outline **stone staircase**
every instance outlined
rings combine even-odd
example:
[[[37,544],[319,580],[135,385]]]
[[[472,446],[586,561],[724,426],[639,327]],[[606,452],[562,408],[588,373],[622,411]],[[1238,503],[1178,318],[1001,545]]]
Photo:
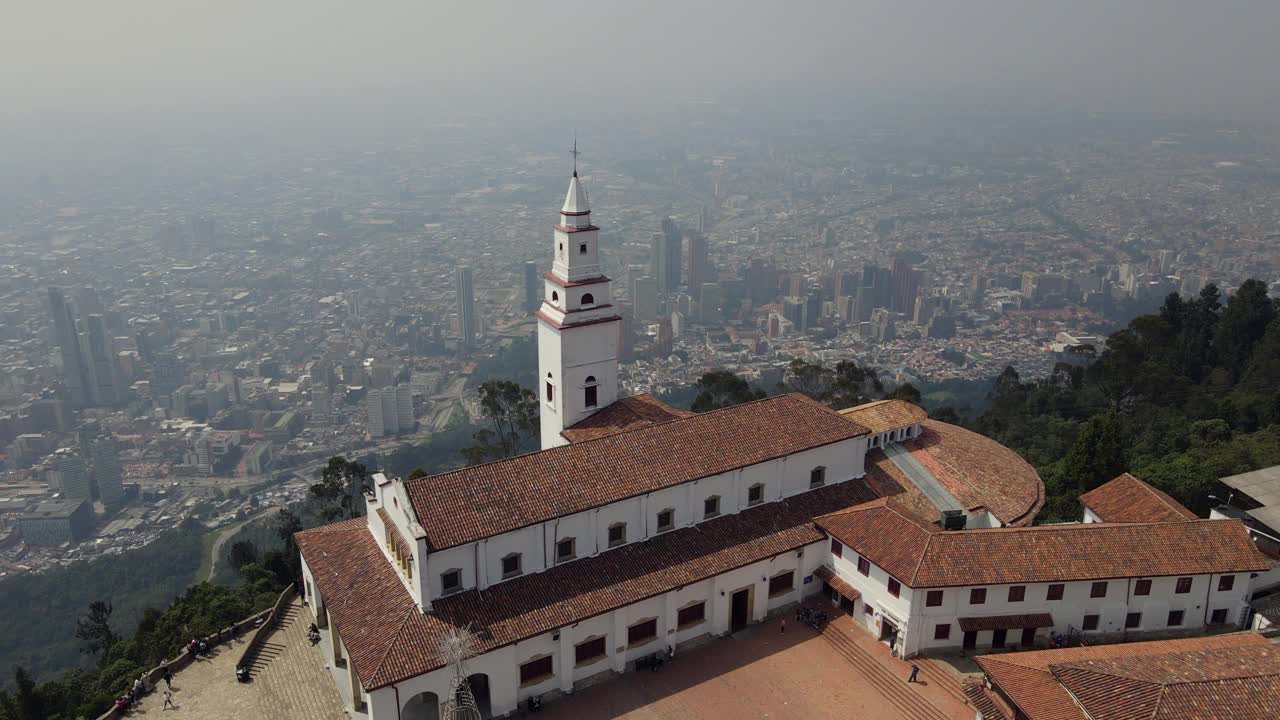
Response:
[[[298,619],[300,614],[301,606],[295,602],[287,606],[279,616],[269,638],[261,644],[248,660],[251,678],[256,678],[271,662],[285,652],[287,639],[283,636],[289,632]]]
[[[833,622],[824,627],[822,635],[880,694],[901,712],[903,716],[912,720],[953,720],[914,691],[906,682],[906,677],[896,677],[878,660],[857,644],[838,624]],[[967,701],[961,688],[961,698]],[[922,664],[921,672],[927,672]],[[942,671],[934,667],[934,673]]]

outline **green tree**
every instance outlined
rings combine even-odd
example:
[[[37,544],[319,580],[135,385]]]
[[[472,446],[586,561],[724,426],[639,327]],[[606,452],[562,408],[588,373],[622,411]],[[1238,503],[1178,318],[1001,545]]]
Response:
[[[905,383],[895,387],[888,395],[888,399],[901,400],[919,405],[922,400],[921,392],[910,383]]]
[[[1252,354],[1253,347],[1264,335],[1268,326],[1277,314],[1275,302],[1269,298],[1266,283],[1251,279],[1245,281],[1229,299],[1218,323],[1214,339],[1214,349],[1219,365],[1230,371],[1234,380],[1244,372]]]
[[[509,380],[489,380],[479,385],[480,406],[489,426],[476,431],[473,437],[475,445],[464,449],[463,453],[469,464],[490,460],[512,457],[520,453],[527,441],[539,432],[539,411],[537,397],[532,391]]]
[[[260,555],[256,546],[251,541],[238,541],[233,543],[230,549],[228,557],[231,567],[237,571],[243,566],[250,563],[257,563],[260,559]]]
[[[320,481],[309,488],[310,495],[322,503],[324,516],[329,520],[346,519],[353,518],[363,514],[363,495],[371,485],[371,475],[366,466],[361,463],[348,460],[340,456],[330,458],[320,474]]]
[[[108,652],[121,638],[111,629],[110,621],[113,610],[111,603],[102,601],[94,601],[89,606],[88,612],[77,620],[76,636],[83,644],[83,652],[101,659],[105,657]]]
[[[745,380],[729,370],[717,369],[706,373],[696,382],[698,393],[690,408],[695,412],[702,412],[731,406],[767,397],[763,390],[754,389]]]
[[[1126,471],[1125,445],[1120,418],[1116,413],[1112,412],[1090,418],[1081,429],[1063,462],[1064,478],[1069,486],[1079,494],[1086,492],[1112,479]]]
[[[407,480],[413,480],[424,477],[426,477],[430,474],[422,467],[420,466],[414,468],[409,474]]]
[[[883,387],[874,368],[861,366],[850,360],[842,360],[835,365],[828,401],[833,408],[842,409],[866,403],[883,394]]]
[[[829,399],[835,379],[835,372],[821,364],[808,361],[802,358],[795,358],[791,362],[784,374],[784,386],[787,390],[801,393],[815,400],[823,402]]]

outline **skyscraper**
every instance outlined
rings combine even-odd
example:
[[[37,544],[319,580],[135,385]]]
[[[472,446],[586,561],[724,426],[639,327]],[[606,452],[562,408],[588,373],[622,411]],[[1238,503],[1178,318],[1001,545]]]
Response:
[[[92,439],[89,444],[99,496],[105,507],[117,507],[123,499],[122,471],[118,461],[115,441],[109,434]]]
[[[703,235],[699,234],[688,237],[688,285],[690,293],[697,296],[699,292],[699,286],[705,283],[713,283],[717,280],[709,258],[707,238]]]
[[[86,317],[87,354],[89,374],[92,387],[91,397],[96,405],[117,405],[120,401],[120,385],[115,363],[115,356],[110,343],[110,337],[102,314],[91,314]]]
[[[58,463],[62,478],[62,494],[64,499],[72,501],[92,500],[92,493],[87,464],[80,454],[73,452],[66,452]]]
[[[640,322],[651,322],[656,319],[659,313],[658,290],[658,283],[654,277],[644,276],[635,279],[632,286],[632,298],[634,318]]]
[[[680,229],[673,219],[668,217],[663,220],[661,237],[657,238],[659,247],[655,248],[657,252],[656,275],[659,291],[667,293],[676,291],[680,286],[682,281],[683,241]]]
[[[525,307],[526,312],[531,313],[535,312],[541,304],[541,297],[543,286],[537,270],[537,263],[533,261],[528,261],[524,263]]]
[[[723,300],[720,285],[715,283],[701,284],[700,300],[699,305],[701,322],[707,324],[718,324],[723,322],[722,305]]]
[[[906,257],[896,256],[893,263],[893,282],[892,311],[903,313],[913,313],[919,282],[919,274]]]
[[[86,368],[74,311],[63,289],[58,287],[48,287],[49,306],[55,334],[55,339],[59,346],[62,361],[64,378],[67,384],[69,399],[73,407],[83,407],[91,404],[91,385]]]
[[[467,352],[474,346],[476,331],[476,323],[472,268],[468,266],[459,266],[456,271],[456,286],[458,306],[460,349]]]

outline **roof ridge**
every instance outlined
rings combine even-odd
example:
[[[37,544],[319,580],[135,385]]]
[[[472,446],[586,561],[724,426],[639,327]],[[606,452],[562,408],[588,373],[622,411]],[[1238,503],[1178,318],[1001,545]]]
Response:
[[[1181,520],[1163,521],[1149,521],[1133,523],[1109,522],[1097,522],[1093,523],[1077,522],[1057,523],[1042,525],[1020,526],[1009,526],[982,528],[972,528],[959,531],[954,531],[948,534],[969,534],[999,532],[1030,531],[1047,531],[1051,529],[1067,530],[1065,529],[1078,530],[1090,528],[1136,528],[1156,526],[1167,526],[1184,524],[1209,523],[1232,521],[1243,524],[1238,518],[1186,518]]]
[[[410,603],[399,621],[395,635],[374,665],[371,677],[375,676],[381,672],[386,661],[397,644],[403,632],[412,613],[418,610],[416,603]]]
[[[479,468],[505,463],[529,456],[560,451],[568,447],[580,447],[615,439],[628,434],[667,425],[672,423],[710,416],[739,408],[789,397],[799,393],[787,393],[768,397],[681,417],[676,417],[605,435],[551,448],[542,448],[510,457],[462,467],[435,474],[403,481],[407,484],[412,483],[419,485],[431,480],[447,477]]]

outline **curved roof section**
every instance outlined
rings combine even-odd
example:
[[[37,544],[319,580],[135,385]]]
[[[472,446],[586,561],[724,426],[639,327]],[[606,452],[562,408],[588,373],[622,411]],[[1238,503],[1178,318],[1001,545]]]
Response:
[[[1006,525],[1017,526],[1029,524],[1044,504],[1045,492],[1043,481],[1033,467],[1014,451],[987,437],[957,426],[933,420],[925,420],[922,424],[922,435],[902,443],[926,469],[945,486],[948,491],[971,510],[983,508]]]

